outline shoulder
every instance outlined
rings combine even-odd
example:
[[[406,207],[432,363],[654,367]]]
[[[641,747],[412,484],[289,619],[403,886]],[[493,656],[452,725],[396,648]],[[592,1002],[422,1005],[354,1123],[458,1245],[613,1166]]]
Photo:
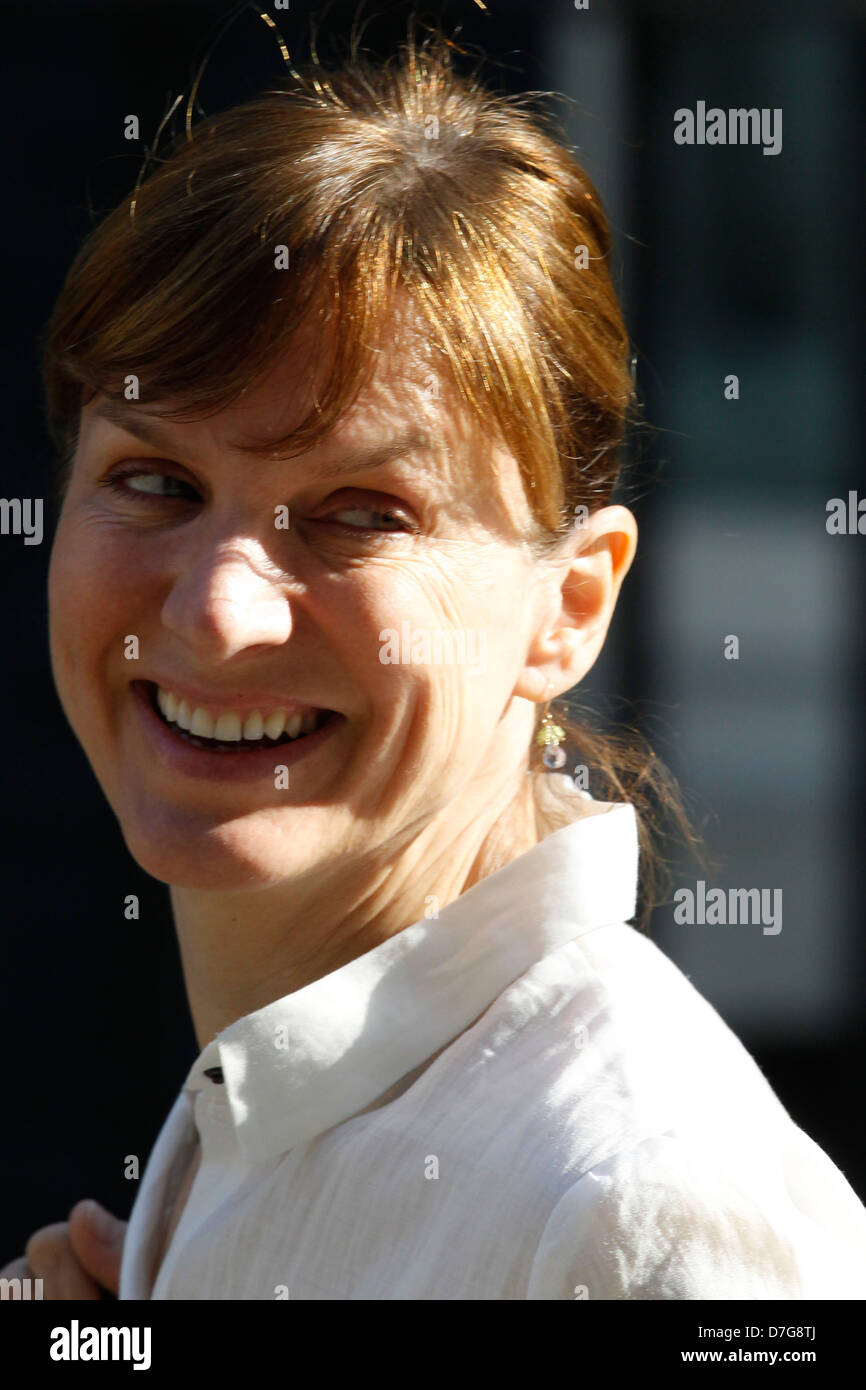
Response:
[[[833,1161],[797,1126],[740,1040],[660,947],[624,923],[579,935],[530,970],[500,1002],[515,1025],[497,1033],[509,1040],[498,1060],[514,1045],[522,1102],[517,1108],[524,1138],[517,1146],[535,1155],[530,1179],[551,1197],[536,1248],[528,1297],[624,1299],[866,1297],[866,1209]]]
[[[815,1154],[824,1186],[843,1177],[824,1153],[800,1130],[743,1042],[675,964],[652,941],[627,924],[592,931],[564,945],[550,964],[549,990],[540,996],[546,1007],[533,1018],[537,1050],[543,1051],[548,1081],[547,1104],[551,1122],[565,1141],[557,1147],[571,1172],[583,1173],[616,1155],[633,1152],[645,1163],[648,1152],[638,1147],[650,1136],[677,1136],[679,1153],[710,1152],[733,1181],[766,1192],[777,1192],[795,1170],[812,1167]]]
[[[580,934],[529,970],[500,1000],[501,1009],[521,1024],[514,1031],[522,1052],[539,1052],[540,1080],[549,1079],[551,1119],[557,1116],[580,1141],[570,1155],[570,1164],[580,1171],[649,1135],[676,1131],[723,1136],[726,1147],[752,1147],[756,1133],[791,1125],[790,1118],[743,1043],[673,962],[652,941],[625,923]]]
[[[724,1157],[715,1158],[711,1150],[674,1135],[652,1136],[594,1166],[569,1187],[550,1215],[534,1259],[527,1294],[528,1299],[626,1299],[649,1300],[855,1298],[866,1297],[866,1213],[843,1178],[834,1194],[835,1211],[824,1210],[825,1225],[813,1225],[780,1188],[774,1195],[725,1170]]]

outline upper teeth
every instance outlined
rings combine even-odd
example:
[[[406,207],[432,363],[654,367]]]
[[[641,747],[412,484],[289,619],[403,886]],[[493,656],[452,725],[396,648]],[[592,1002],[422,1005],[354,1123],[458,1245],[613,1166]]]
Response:
[[[199,706],[192,706],[187,700],[178,697],[172,692],[157,686],[156,702],[161,712],[167,721],[176,723],[180,728],[195,736],[226,741],[255,740],[267,735],[271,739],[278,739],[284,732],[291,738],[314,731],[318,711],[314,710],[290,714],[284,707],[265,714],[257,710],[245,717],[233,710],[213,710]]]

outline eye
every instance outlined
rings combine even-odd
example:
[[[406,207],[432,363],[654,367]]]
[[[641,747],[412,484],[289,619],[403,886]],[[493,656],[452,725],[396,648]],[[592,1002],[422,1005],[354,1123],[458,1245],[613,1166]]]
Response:
[[[317,524],[334,524],[347,530],[374,535],[399,534],[417,534],[418,530],[411,513],[402,505],[394,505],[394,500],[389,494],[373,493],[368,489],[340,489],[340,494],[330,496],[326,505],[328,509],[314,518]]]
[[[154,498],[168,500],[198,498],[196,490],[188,483],[172,474],[137,469],[123,472],[114,472],[103,481],[103,485],[126,498],[136,501],[144,502]]]
[[[326,519],[337,518],[348,518],[348,522],[342,522],[356,529],[373,530],[398,530],[406,531],[411,529],[408,520],[391,509],[379,509],[357,506],[346,506],[329,513]],[[385,525],[381,528],[367,524],[365,518],[372,518],[385,521]]]

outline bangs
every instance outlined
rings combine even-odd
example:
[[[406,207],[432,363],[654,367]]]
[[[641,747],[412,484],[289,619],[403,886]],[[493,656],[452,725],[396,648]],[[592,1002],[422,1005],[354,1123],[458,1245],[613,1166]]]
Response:
[[[608,234],[601,206],[580,166],[514,101],[488,94],[450,72],[449,55],[434,49],[410,53],[402,66],[368,70],[359,63],[326,77],[320,70],[199,123],[173,141],[139,189],[91,234],[74,262],[47,329],[42,365],[48,424],[66,471],[75,451],[81,409],[98,392],[117,400],[134,399],[170,418],[204,418],[233,404],[281,359],[300,332],[313,344],[308,364],[317,379],[311,408],[287,435],[251,447],[270,456],[304,452],[326,434],[367,385],[405,297],[479,427],[503,442],[518,463],[534,517],[553,531],[563,523],[563,504],[610,493],[631,385],[626,334],[607,272]],[[590,268],[575,275],[574,247],[588,249]]]
[[[137,399],[171,420],[205,418],[233,404],[288,351],[301,332],[315,352],[305,365],[321,384],[311,409],[289,434],[259,446],[262,453],[302,452],[326,433],[364,387],[376,362],[373,351],[394,308],[385,266],[344,255],[324,228],[315,241],[300,245],[299,230],[277,204],[258,219],[255,203],[264,201],[260,170],[244,163],[232,173],[233,206],[223,205],[196,150],[179,146],[177,168],[166,169],[96,229],[69,273],[77,293],[49,326],[49,339],[59,343],[53,354],[46,353],[45,379],[48,423],[57,448],[68,463],[77,441],[68,424],[97,393],[124,401],[130,376],[137,378]],[[190,207],[174,201],[174,187],[196,174]]]

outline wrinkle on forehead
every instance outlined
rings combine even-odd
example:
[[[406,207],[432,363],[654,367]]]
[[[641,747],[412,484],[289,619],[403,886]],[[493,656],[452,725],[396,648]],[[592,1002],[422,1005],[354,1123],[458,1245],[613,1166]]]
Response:
[[[373,444],[397,437],[409,425],[418,424],[427,432],[434,448],[423,455],[426,475],[445,504],[457,515],[510,537],[526,535],[533,522],[518,464],[490,425],[482,425],[462,398],[445,352],[433,339],[417,307],[404,295],[398,295],[386,330],[371,348],[371,373],[356,399],[312,449],[286,457],[332,457],[344,445]],[[252,384],[232,408],[234,437],[244,434],[252,444],[281,438],[308,413],[330,367],[330,347],[324,326],[308,321],[297,333],[285,354],[268,374]]]
[[[342,448],[375,447],[399,438],[409,426],[421,427],[433,447],[418,456],[414,468],[422,467],[437,504],[448,508],[453,518],[468,528],[481,528],[510,540],[526,537],[533,523],[519,467],[491,425],[479,422],[461,395],[444,349],[434,340],[417,307],[401,294],[379,342],[370,345],[370,372],[359,393],[334,424],[312,447],[270,454],[271,460],[308,460],[314,473],[316,462],[338,458]],[[168,400],[140,407],[142,415],[202,425],[214,446],[265,448],[270,440],[284,439],[310,412],[330,370],[333,345],[326,326],[308,318],[272,367],[250,382],[238,398],[220,411],[180,411]]]

